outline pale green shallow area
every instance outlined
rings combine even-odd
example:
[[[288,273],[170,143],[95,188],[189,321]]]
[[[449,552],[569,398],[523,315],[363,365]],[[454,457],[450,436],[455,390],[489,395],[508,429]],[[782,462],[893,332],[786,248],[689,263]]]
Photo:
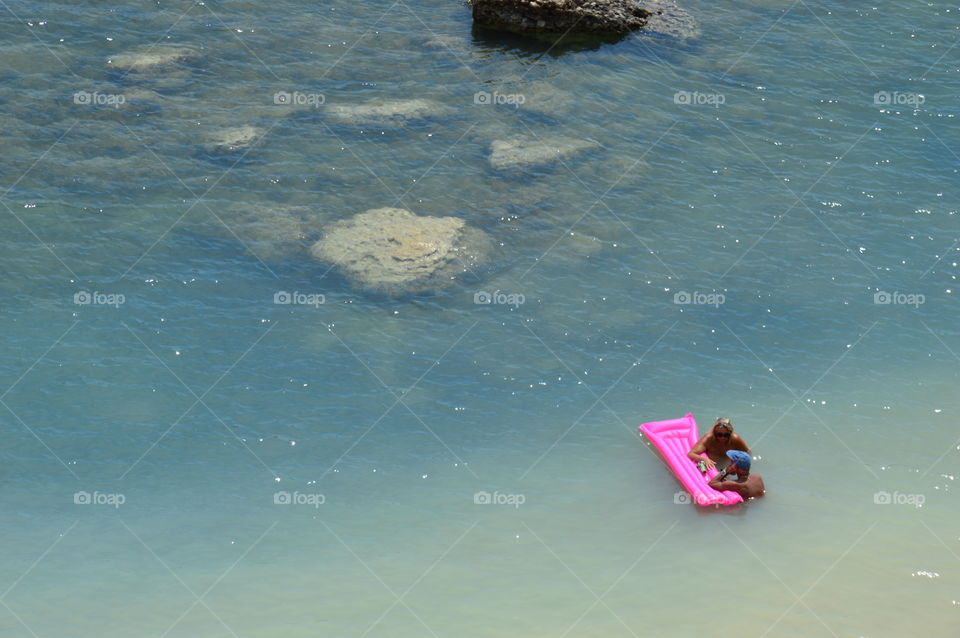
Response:
[[[960,475],[957,300],[958,249],[957,6],[898,2],[878,8],[768,1],[729,6],[690,1],[703,35],[687,42],[639,36],[593,48],[553,48],[471,32],[469,10],[455,2],[388,3],[347,3],[10,3],[0,25],[0,186],[2,507],[0,635],[87,637],[510,636],[690,636],[731,630],[747,636],[954,636],[960,619],[960,523],[955,477]],[[392,299],[362,292],[305,253],[275,254],[234,234],[246,211],[301,207],[308,238],[334,220],[384,205],[464,218],[498,245],[489,263],[438,294]],[[752,446],[769,494],[742,507],[704,510],[674,500],[678,485],[636,431],[636,425],[689,412],[703,424],[727,415]],[[277,91],[323,94],[327,105],[352,105],[379,98],[436,101],[444,114],[400,126],[345,126],[323,108],[285,109],[272,102]],[[487,162],[491,141],[514,136],[579,138],[598,148],[524,176],[498,173]],[[106,58],[157,43],[193,48],[199,55],[173,73],[123,75]],[[266,132],[250,153],[210,152],[204,141],[227,126]],[[119,108],[74,103],[77,92],[140,96]],[[476,91],[525,95],[526,107],[474,104]],[[326,295],[317,307],[273,304],[277,290]],[[78,290],[125,296],[120,307],[74,304]],[[476,305],[480,291],[523,295],[523,305]],[[680,91],[722,96],[723,105],[677,105]],[[873,303],[877,291],[924,296],[919,305]],[[76,492],[123,497],[121,506],[74,504]],[[724,296],[718,306],[674,304],[682,292]],[[274,504],[279,490],[318,504]],[[515,504],[475,504],[478,491]],[[901,105],[875,104],[876,92],[899,96]]]

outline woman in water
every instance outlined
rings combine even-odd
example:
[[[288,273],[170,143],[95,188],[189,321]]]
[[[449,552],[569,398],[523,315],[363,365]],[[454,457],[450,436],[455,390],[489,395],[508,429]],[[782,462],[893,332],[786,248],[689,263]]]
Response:
[[[688,457],[696,463],[702,472],[712,468],[723,469],[729,462],[727,451],[738,450],[750,454],[750,449],[740,436],[733,431],[733,425],[731,420],[727,418],[718,418],[713,425],[688,452]],[[707,454],[706,458],[702,457],[703,452]]]

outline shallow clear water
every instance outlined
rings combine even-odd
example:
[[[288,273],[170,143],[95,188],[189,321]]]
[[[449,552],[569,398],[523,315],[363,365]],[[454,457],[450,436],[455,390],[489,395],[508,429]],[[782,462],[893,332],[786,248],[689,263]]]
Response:
[[[469,10],[455,2],[379,3],[10,3],[1,24],[0,124],[2,131],[0,423],[4,433],[0,628],[4,636],[685,636],[737,626],[744,635],[954,636],[960,613],[960,553],[955,476],[960,473],[957,304],[958,246],[957,7],[938,2],[863,7],[768,0],[727,7],[689,0],[703,35],[687,42],[641,35],[598,47],[557,47],[472,32]],[[364,293],[304,253],[277,254],[236,229],[244,211],[300,206],[311,238],[333,220],[392,204],[423,214],[458,216],[489,233],[498,246],[490,264],[439,293],[395,299]],[[726,414],[753,448],[769,494],[745,506],[713,511],[675,502],[677,484],[636,432],[637,424],[689,412],[703,424]],[[356,104],[375,98],[429,99],[447,106],[447,114],[397,127],[360,127],[334,123],[325,107],[290,110],[272,101],[277,91],[323,94],[327,105]],[[513,136],[572,136],[597,142],[596,150],[522,177],[499,175],[487,163],[491,140]],[[172,74],[125,74],[107,66],[106,58],[160,42],[196,48],[202,55]],[[203,140],[226,126],[258,126],[264,139],[247,153],[210,153]],[[525,106],[474,104],[477,91],[525,95]],[[326,295],[320,306],[273,304],[276,291]],[[121,107],[76,103],[76,93],[132,96]],[[522,305],[474,304],[482,291],[525,296]],[[75,504],[78,492],[121,504]],[[675,304],[684,294],[718,303]],[[80,290],[105,303],[75,304]],[[503,504],[475,504],[478,491]],[[299,503],[274,503],[278,491]]]

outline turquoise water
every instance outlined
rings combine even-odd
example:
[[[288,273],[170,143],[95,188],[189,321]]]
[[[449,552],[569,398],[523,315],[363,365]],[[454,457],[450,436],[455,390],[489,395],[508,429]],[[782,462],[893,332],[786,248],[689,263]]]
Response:
[[[376,3],[9,3],[0,27],[2,159],[0,423],[4,434],[0,629],[3,636],[684,636],[730,629],[756,636],[887,636],[906,631],[954,637],[960,614],[960,536],[954,476],[960,474],[957,305],[958,245],[958,8],[945,3],[890,3],[877,8],[769,0],[733,6],[687,1],[703,33],[691,41],[637,35],[612,45],[558,47],[472,32],[469,10],[456,2]],[[465,219],[497,242],[492,261],[439,293],[392,299],[360,291],[305,253],[278,251],[241,231],[244,212],[300,207],[308,240],[333,220],[391,205]],[[752,447],[769,494],[743,507],[703,510],[690,505],[635,426],[691,411],[703,423],[726,414]],[[272,101],[277,91],[323,96],[327,106],[358,104],[375,98],[432,100],[447,113],[393,128],[334,123],[323,108],[286,109]],[[499,174],[487,164],[490,141],[514,135],[588,138],[599,148],[524,176]],[[159,43],[193,48],[200,54],[171,73],[123,74],[106,58]],[[204,140],[223,128],[250,125],[264,136],[246,152],[214,152]],[[477,91],[525,95],[525,106],[474,104]],[[322,306],[273,304],[277,291],[324,295]],[[523,304],[474,304],[475,293],[523,294]],[[123,105],[75,103],[76,93],[131,96]],[[80,292],[98,293],[93,304],[74,303]]]

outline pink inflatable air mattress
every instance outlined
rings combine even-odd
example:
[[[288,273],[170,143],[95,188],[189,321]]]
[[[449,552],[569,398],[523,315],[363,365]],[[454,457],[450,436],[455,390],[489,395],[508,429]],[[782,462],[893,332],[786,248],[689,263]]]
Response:
[[[639,430],[658,448],[667,463],[683,486],[692,497],[693,501],[701,506],[714,505],[731,505],[742,502],[742,497],[735,492],[727,491],[721,492],[709,487],[708,483],[718,472],[713,468],[705,474],[700,472],[695,462],[686,455],[699,439],[698,428],[693,415],[688,413],[684,417],[668,420],[646,423],[639,426]]]

